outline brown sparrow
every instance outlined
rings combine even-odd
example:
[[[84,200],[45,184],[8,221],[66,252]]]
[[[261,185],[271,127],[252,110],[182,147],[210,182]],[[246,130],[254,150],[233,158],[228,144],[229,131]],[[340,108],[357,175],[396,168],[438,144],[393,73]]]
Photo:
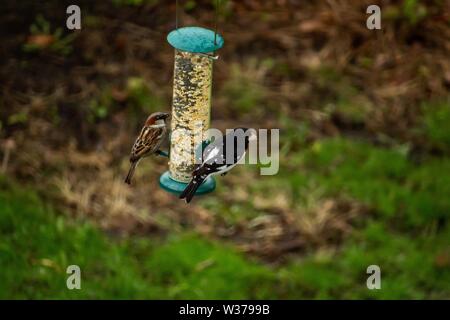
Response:
[[[138,162],[143,158],[158,152],[159,148],[167,134],[168,130],[167,129],[166,120],[170,115],[169,113],[159,112],[155,112],[148,117],[144,125],[131,150],[130,161],[131,165],[125,181],[127,184],[131,184],[131,180]]]

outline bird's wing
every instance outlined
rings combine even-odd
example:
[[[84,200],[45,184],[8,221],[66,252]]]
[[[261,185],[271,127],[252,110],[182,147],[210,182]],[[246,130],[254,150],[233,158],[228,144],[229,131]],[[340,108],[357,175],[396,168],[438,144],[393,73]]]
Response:
[[[232,133],[230,133],[217,139],[206,147],[203,153],[203,161],[210,164],[214,163],[219,164],[226,164],[227,150],[227,142],[229,139],[229,146],[233,146],[230,152],[232,152],[232,159],[233,163],[229,163],[229,165],[236,163],[245,155],[246,151],[245,141],[241,141],[241,143],[238,143],[238,139],[239,135],[235,135]],[[244,139],[244,137],[241,138]]]
[[[140,158],[147,155],[155,152],[159,147],[163,139],[162,139],[165,132],[165,128],[160,126],[145,126],[136,140],[133,146],[131,154],[131,158]]]
[[[223,145],[217,145],[212,147],[208,150],[209,152],[204,154],[204,161],[198,170],[199,172],[211,174],[229,170],[232,167],[237,163],[235,155],[230,163],[227,163],[226,158],[226,147]]]

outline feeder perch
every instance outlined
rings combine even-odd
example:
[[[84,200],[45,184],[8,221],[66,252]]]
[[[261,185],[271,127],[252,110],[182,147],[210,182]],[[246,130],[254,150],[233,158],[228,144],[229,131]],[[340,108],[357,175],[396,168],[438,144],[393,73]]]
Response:
[[[203,151],[204,145],[201,141],[207,141],[209,137],[204,133],[210,126],[212,76],[212,68],[215,51],[221,48],[224,42],[223,38],[212,30],[198,27],[186,27],[176,29],[169,33],[167,40],[175,49],[174,78],[172,110],[172,114],[169,162],[169,170],[160,176],[160,186],[167,191],[178,194],[183,191],[191,179],[195,164],[195,151],[199,148]],[[215,180],[210,176],[199,188],[195,194],[204,194],[215,190]]]

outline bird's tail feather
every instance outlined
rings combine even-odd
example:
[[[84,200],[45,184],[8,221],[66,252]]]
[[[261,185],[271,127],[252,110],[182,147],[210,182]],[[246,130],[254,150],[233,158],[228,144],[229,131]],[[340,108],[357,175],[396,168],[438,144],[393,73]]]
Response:
[[[135,162],[131,162],[131,165],[125,180],[125,183],[130,184],[131,184],[131,180],[134,174],[134,172],[138,162],[137,161]]]
[[[194,176],[193,178],[185,189],[180,195],[179,198],[181,199],[185,199],[185,200],[188,204],[192,199],[200,185],[201,185],[206,178],[205,176]]]

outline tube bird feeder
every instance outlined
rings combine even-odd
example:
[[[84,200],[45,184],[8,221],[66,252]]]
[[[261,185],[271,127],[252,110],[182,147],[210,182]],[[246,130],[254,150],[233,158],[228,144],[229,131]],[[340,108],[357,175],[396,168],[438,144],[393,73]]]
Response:
[[[167,191],[178,194],[183,191],[192,177],[192,173],[195,168],[195,154],[199,147],[202,152],[203,142],[208,139],[205,132],[210,126],[211,104],[212,72],[215,51],[221,48],[224,42],[223,38],[214,31],[198,27],[185,27],[176,29],[169,33],[167,40],[175,49],[174,75],[172,109],[172,114],[169,162],[169,170],[162,174],[160,178],[160,186]],[[211,176],[201,185],[195,194],[204,194],[215,190],[215,181]]]

